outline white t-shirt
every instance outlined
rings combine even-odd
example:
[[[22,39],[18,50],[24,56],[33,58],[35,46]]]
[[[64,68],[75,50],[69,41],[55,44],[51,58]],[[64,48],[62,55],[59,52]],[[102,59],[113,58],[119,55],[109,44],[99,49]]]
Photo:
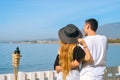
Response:
[[[88,36],[84,38],[85,41],[88,47],[92,57],[93,57],[94,63],[92,64],[87,63],[83,64],[83,66],[80,73],[80,80],[102,80],[103,76],[106,66],[106,57],[107,43],[107,37],[100,35],[96,35],[94,36]]]

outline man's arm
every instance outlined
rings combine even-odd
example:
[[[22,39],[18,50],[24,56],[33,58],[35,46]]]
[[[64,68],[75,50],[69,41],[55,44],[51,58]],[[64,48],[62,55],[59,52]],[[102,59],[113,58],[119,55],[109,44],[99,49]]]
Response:
[[[93,63],[94,62],[90,52],[84,40],[80,38],[79,37],[78,41],[83,47],[85,54],[84,62],[85,61],[86,62]]]

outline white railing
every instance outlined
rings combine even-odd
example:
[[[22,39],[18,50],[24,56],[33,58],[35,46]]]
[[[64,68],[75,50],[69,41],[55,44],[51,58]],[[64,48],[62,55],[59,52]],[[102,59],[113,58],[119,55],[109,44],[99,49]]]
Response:
[[[56,80],[56,72],[54,71],[42,71],[38,72],[18,72],[18,80]],[[110,67],[106,69],[105,74],[104,80],[120,80],[120,66],[116,67]],[[13,74],[4,74],[0,75],[0,80],[14,80],[14,78]]]
[[[56,80],[56,72],[54,71],[42,71],[38,72],[18,72],[18,80]],[[14,80],[14,75],[12,74],[4,74],[0,75],[0,80]]]

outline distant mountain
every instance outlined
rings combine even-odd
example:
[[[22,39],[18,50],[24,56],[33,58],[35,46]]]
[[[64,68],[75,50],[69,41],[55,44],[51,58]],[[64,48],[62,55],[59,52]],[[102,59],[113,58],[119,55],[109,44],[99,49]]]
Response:
[[[120,22],[115,22],[117,23],[113,23],[105,24],[99,27],[97,31],[98,34],[106,35],[108,38],[120,38]]]

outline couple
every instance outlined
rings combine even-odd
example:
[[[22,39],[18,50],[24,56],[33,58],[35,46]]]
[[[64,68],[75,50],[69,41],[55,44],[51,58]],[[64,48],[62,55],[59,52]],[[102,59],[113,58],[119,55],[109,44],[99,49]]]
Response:
[[[82,34],[78,28],[74,25],[73,24],[69,24],[61,29],[60,29],[58,33],[60,41],[60,46],[58,51],[58,55],[57,56],[54,64],[54,68],[57,72],[57,80],[103,80],[104,71],[106,67],[106,63],[105,63],[106,58],[107,42],[107,38],[104,36],[95,34],[98,27],[98,23],[96,19],[92,18],[91,18],[85,21],[84,30],[85,38],[82,38]]]

